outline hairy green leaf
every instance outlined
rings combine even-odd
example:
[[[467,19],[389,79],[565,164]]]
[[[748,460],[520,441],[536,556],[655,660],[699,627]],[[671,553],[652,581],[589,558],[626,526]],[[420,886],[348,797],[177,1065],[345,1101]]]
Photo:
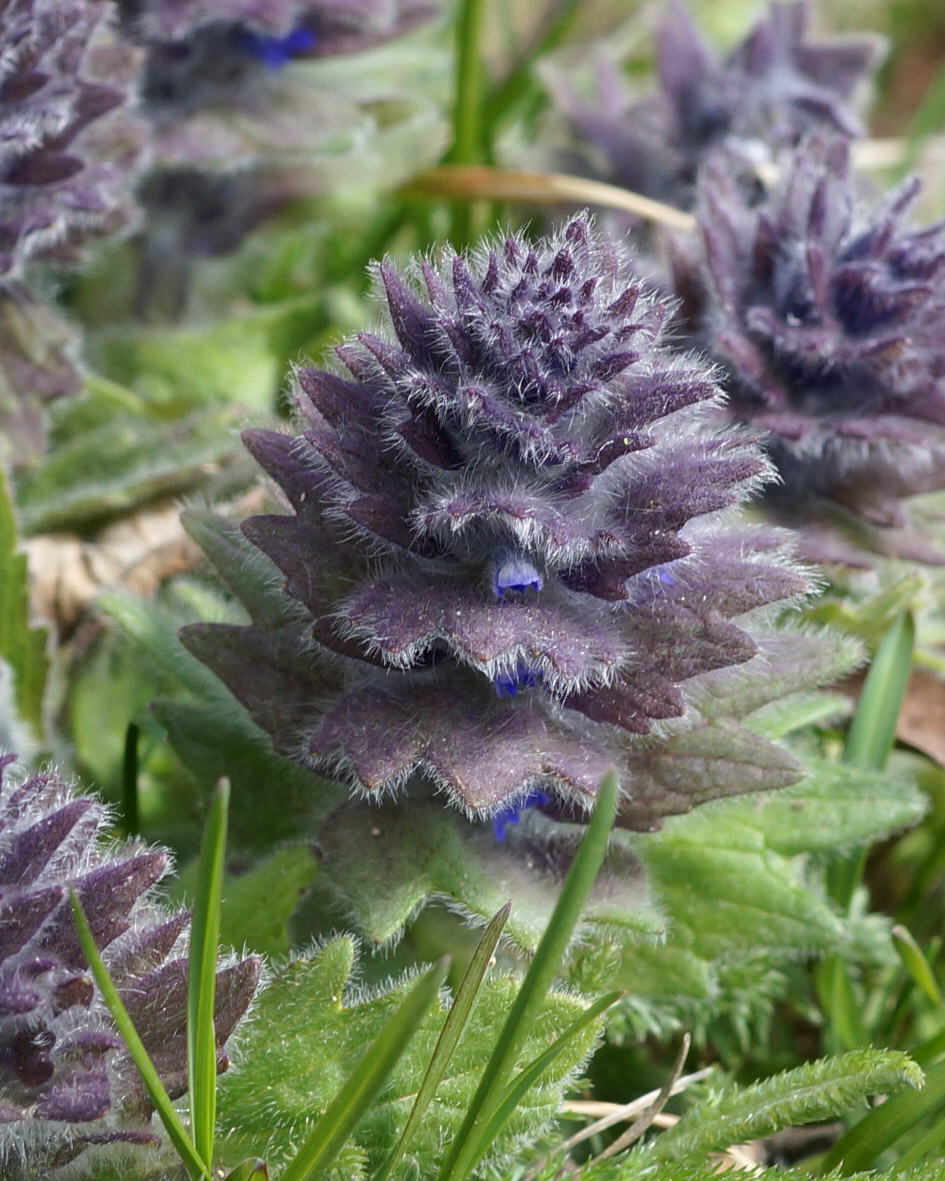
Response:
[[[352,804],[331,815],[320,832],[322,878],[356,926],[373,943],[383,945],[395,938],[413,914],[432,898],[446,896],[468,914],[488,919],[510,897],[515,903],[505,933],[522,948],[533,952],[547,925],[561,884],[575,854],[581,829],[563,833],[534,833],[525,826],[511,826],[503,844],[498,841],[490,822],[470,823],[435,800],[412,799],[409,811],[396,802],[378,807]],[[626,837],[613,842],[585,913],[585,920],[624,931],[634,938],[654,938],[660,930],[659,920],[650,908],[638,864],[626,847]]]
[[[348,936],[333,939],[311,956],[298,958],[275,970],[271,983],[259,998],[241,1036],[239,1056],[244,1066],[220,1078],[218,1147],[232,1165],[254,1152],[264,1156],[274,1170],[285,1162],[306,1134],[318,1113],[325,1110],[363,1053],[405,996],[409,980],[377,993],[362,993],[350,982],[356,961],[356,942]],[[411,1141],[402,1165],[410,1176],[411,1161],[419,1160],[428,1171],[461,1124],[500,1026],[519,988],[515,977],[496,969],[486,982],[429,1109]],[[342,1167],[339,1161],[327,1175],[342,1181],[362,1181],[387,1158],[405,1124],[444,1023],[447,1011],[438,1003],[425,1019],[393,1072],[390,1083],[358,1127],[355,1136],[356,1159]],[[571,1045],[524,1098],[496,1151],[506,1150],[514,1137],[544,1124],[553,1115],[567,1081],[589,1051],[595,1037],[593,1027]],[[581,1001],[572,995],[552,994],[545,1001],[539,1020],[520,1053],[520,1066],[538,1055],[585,1010]]]
[[[846,1113],[872,1095],[922,1086],[923,1072],[906,1054],[897,1051],[863,1050],[814,1062],[772,1077],[747,1088],[727,1090],[709,1098],[659,1137],[653,1148],[653,1158],[659,1161],[693,1161],[733,1144],[743,1143],[800,1124],[824,1120]]]
[[[241,485],[251,478],[252,469],[235,444],[232,434],[239,420],[235,408],[226,407],[197,411],[183,419],[169,423],[141,415],[123,414],[72,438],[56,449],[42,466],[25,474],[18,485],[22,527],[28,533],[88,527],[161,496],[173,496],[206,484],[212,474],[220,491]]]
[[[945,1062],[941,1062],[929,1069],[925,1083],[918,1095],[896,1095],[871,1111],[840,1138],[825,1156],[825,1168],[837,1167],[844,1174],[868,1167],[903,1135],[911,1129],[921,1125],[933,1114],[941,1121],[945,1100]]]
[[[286,955],[290,948],[288,923],[302,896],[316,874],[318,862],[309,846],[294,845],[281,849],[262,862],[243,872],[228,872],[224,875],[220,931],[221,941],[238,950],[244,946],[270,956]],[[172,891],[173,900],[189,904],[193,897],[197,869],[194,862],[180,873]]]
[[[655,1161],[649,1152],[637,1151],[584,1168],[580,1174],[580,1181],[718,1181],[720,1175],[718,1163],[705,1164],[670,1161]],[[894,1167],[880,1174],[859,1172],[848,1176],[835,1172],[825,1175],[824,1181],[834,1181],[844,1175],[845,1181],[878,1181],[880,1175],[884,1181],[941,1181],[941,1163],[935,1162],[918,1167],[901,1170]],[[791,1169],[772,1168],[749,1174],[753,1181],[810,1181],[811,1173],[803,1168]],[[555,1181],[550,1171],[536,1175],[535,1181]],[[734,1178],[741,1175],[735,1172],[727,1174]]]

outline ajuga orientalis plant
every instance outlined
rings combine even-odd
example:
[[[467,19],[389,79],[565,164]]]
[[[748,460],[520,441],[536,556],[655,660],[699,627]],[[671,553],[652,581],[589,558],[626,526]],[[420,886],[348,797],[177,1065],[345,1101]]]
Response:
[[[74,889],[85,910],[95,941],[171,1097],[187,1089],[186,992],[188,913],[170,911],[156,900],[152,888],[169,870],[170,858],[164,851],[136,843],[112,847],[101,841],[110,818],[98,800],[77,796],[55,772],[12,780],[8,770],[12,756],[0,758],[0,896],[3,913],[0,982],[0,1168],[5,1179],[49,1174],[81,1154],[110,1145],[154,1144],[150,1102],[93,981],[78,940],[67,890]],[[253,956],[227,965],[218,971],[215,1014],[219,1070],[228,1064],[225,1044],[250,1003],[260,975],[261,961]]]
[[[579,217],[535,246],[516,236],[494,242],[466,259],[448,249],[404,276],[387,262],[378,267],[388,324],[337,349],[347,375],[302,367],[295,376],[302,421],[298,435],[250,430],[246,444],[287,496],[294,512],[250,518],[243,531],[273,561],[296,608],[277,622],[258,617],[249,627],[197,624],[182,632],[186,644],[221,676],[284,752],[343,778],[372,798],[396,790],[415,775],[432,782],[469,815],[483,816],[527,800],[552,816],[581,816],[609,767],[624,770],[620,824],[645,829],[710,797],[748,789],[738,778],[676,774],[652,755],[665,733],[686,721],[688,697],[706,677],[731,676],[758,651],[749,617],[771,603],[782,606],[809,589],[808,576],[793,565],[780,532],[731,521],[728,512],[770,476],[769,464],[750,437],[712,425],[707,413],[720,399],[711,371],[700,360],[671,351],[662,338],[668,307],[636,277],[625,249]],[[649,770],[635,777],[632,764],[646,753]]]
[[[821,129],[853,137],[864,133],[859,107],[885,47],[879,37],[860,35],[816,41],[809,38],[810,4],[805,0],[771,0],[767,12],[723,59],[701,36],[682,0],[670,0],[659,26],[656,57],[658,90],[638,100],[632,97],[609,59],[599,61],[596,102],[580,99],[565,79],[553,76],[552,91],[582,139],[581,152],[590,146],[608,181],[688,209],[692,204],[698,170],[715,148],[724,145],[731,166],[749,174],[783,148],[796,145],[805,132]]]
[[[875,548],[929,560],[941,560],[929,544],[909,529],[903,498],[945,487],[945,366],[943,362],[945,238],[941,224],[913,230],[905,221],[919,189],[918,179],[908,180],[879,204],[862,202],[851,170],[848,140],[815,137],[784,161],[781,178],[761,202],[749,203],[723,167],[707,168],[698,215],[702,249],[676,251],[675,281],[693,340],[722,365],[730,415],[762,432],[781,479],[766,492],[770,502],[806,524],[805,543],[812,557],[862,561],[836,528],[844,524]]]

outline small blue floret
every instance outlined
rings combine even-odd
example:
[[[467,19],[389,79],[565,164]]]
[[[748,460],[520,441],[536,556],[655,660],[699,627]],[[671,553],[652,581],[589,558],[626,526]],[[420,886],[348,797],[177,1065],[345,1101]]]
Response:
[[[528,793],[524,799],[517,804],[505,808],[493,817],[493,825],[496,838],[499,843],[503,843],[506,836],[507,827],[520,821],[522,812],[529,808],[549,803],[549,797],[539,789]]]
[[[511,674],[499,674],[495,680],[496,691],[499,698],[507,697],[511,698],[516,696],[520,690],[535,687],[538,681],[538,674],[534,669],[522,668]]]
[[[312,48],[317,40],[315,33],[307,26],[300,26],[282,37],[268,36],[248,30],[243,31],[240,36],[240,47],[249,55],[254,57],[268,68],[274,70],[282,68],[297,56]]]
[[[502,551],[495,556],[495,570],[493,584],[496,595],[501,598],[507,590],[524,593],[530,590],[541,591],[543,583],[540,573],[528,559],[520,554]]]

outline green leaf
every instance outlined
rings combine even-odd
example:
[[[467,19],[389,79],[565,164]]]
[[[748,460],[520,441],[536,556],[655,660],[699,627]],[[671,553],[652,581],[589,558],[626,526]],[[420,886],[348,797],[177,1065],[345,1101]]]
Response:
[[[647,1152],[639,1150],[586,1167],[579,1174],[581,1181],[719,1181],[719,1163],[700,1164],[689,1162],[655,1162]],[[941,1164],[937,1161],[926,1165],[902,1170],[895,1166],[879,1174],[874,1172],[854,1174],[847,1181],[877,1181],[880,1176],[886,1181],[941,1181]],[[754,1181],[810,1181],[811,1171],[803,1167],[785,1170],[779,1167],[742,1174]],[[550,1175],[542,1174],[539,1181],[553,1181]],[[729,1172],[734,1179],[741,1175],[737,1172]],[[830,1178],[837,1178],[841,1174],[831,1173]]]
[[[474,1155],[476,1159],[481,1159],[498,1138],[524,1096],[561,1053],[590,1027],[599,1027],[599,1019],[625,994],[618,990],[606,994],[597,1000],[558,1037],[545,1052],[526,1066],[510,1083],[501,1097],[491,1118],[482,1130]]]
[[[136,392],[152,413],[159,412],[166,418],[183,416],[200,405],[229,403],[257,413],[269,411],[283,376],[281,359],[271,348],[272,325],[284,313],[280,307],[261,309],[251,314],[216,322],[208,328],[175,327],[141,330],[108,336],[98,342],[100,357],[111,378]]]
[[[212,475],[220,491],[239,486],[252,478],[252,467],[232,436],[239,420],[236,411],[228,407],[199,411],[171,424],[141,415],[123,414],[69,440],[52,452],[43,465],[24,474],[17,485],[22,528],[27,533],[86,528],[159,497],[176,495],[208,483]]]
[[[345,799],[348,791],[274,752],[270,736],[260,729],[212,672],[181,645],[176,631],[193,616],[164,604],[148,603],[126,594],[105,593],[96,601],[101,611],[143,650],[163,678],[165,691],[176,682],[185,701],[160,700],[151,707],[154,717],[163,726],[176,753],[198,782],[208,783],[225,776],[231,781],[230,844],[232,849],[269,850],[278,842],[296,839],[300,830],[306,830]]]
[[[563,834],[558,826],[548,832],[534,834],[511,827],[504,843],[498,843],[491,822],[471,823],[436,800],[412,799],[409,811],[397,802],[378,806],[350,805],[331,814],[319,833],[321,880],[366,939],[383,946],[394,940],[411,917],[431,899],[446,896],[466,914],[488,919],[509,898],[516,900],[505,934],[525,951],[534,951],[548,923],[559,889],[576,850],[581,828]],[[609,850],[598,885],[592,893],[584,916],[587,921],[625,932],[628,939],[656,938],[663,925],[648,903],[646,889],[635,857],[628,850],[626,837],[618,836]]]
[[[356,1068],[346,1080],[324,1114],[318,1119],[307,1138],[282,1173],[282,1181],[300,1181],[319,1176],[335,1158],[357,1125],[361,1121],[407,1047],[417,1028],[434,1004],[447,973],[449,962],[444,959],[418,980],[381,1032],[366,1050]]]
[[[870,650],[875,650],[898,618],[906,612],[917,610],[923,593],[927,585],[927,578],[916,570],[902,575],[900,566],[894,568],[894,578],[876,594],[865,599],[849,593],[842,597],[827,595],[818,598],[802,613],[806,620],[844,631],[862,640]]]
[[[201,846],[189,946],[187,1016],[187,1046],[189,1094],[192,1132],[197,1153],[202,1160],[213,1161],[217,1074],[217,1054],[215,1024],[216,969],[219,950],[220,911],[230,785],[224,778],[217,785],[212,797]]]
[[[676,1021],[692,1022],[692,1002],[729,1006],[737,1000],[720,987],[720,955],[725,966],[761,954],[774,964],[804,951],[839,949],[849,955],[857,949],[855,924],[835,911],[806,881],[798,855],[835,850],[840,833],[845,843],[866,843],[919,820],[928,806],[911,773],[879,774],[817,759],[806,760],[807,776],[794,786],[775,792],[711,803],[686,816],[668,819],[661,832],[632,837],[632,846],[647,869],[652,898],[665,917],[666,940],[662,945],[627,947],[616,981],[637,998],[652,998],[677,1013]]]
[[[603,779],[592,816],[557,900],[554,911],[487,1064],[452,1149],[438,1174],[440,1181],[451,1181],[468,1175],[491,1145],[484,1136],[502,1101],[504,1091],[528,1035],[537,1020],[543,1003],[573,935],[598,873],[603,865],[618,803],[618,784],[616,774],[612,771]]]
[[[156,1111],[190,1177],[195,1181],[205,1178],[209,1181],[210,1171],[199,1155],[179,1117],[109,974],[99,954],[80,901],[74,889],[70,888],[69,896],[80,944],[99,990],[147,1090]]]
[[[17,552],[17,535],[12,501],[5,477],[0,470],[0,659],[12,669],[15,706],[20,718],[29,725],[37,742],[43,740],[43,700],[49,664],[47,653],[47,629],[30,627],[29,577],[26,555]]]
[[[286,954],[290,950],[289,921],[301,898],[317,872],[317,861],[310,846],[295,845],[281,849],[264,861],[243,872],[225,872],[223,882],[220,921],[220,940],[237,951],[245,946],[272,957]],[[182,870],[171,887],[172,901],[191,905],[194,897],[197,865],[193,863]]]
[[[350,983],[355,966],[355,941],[348,936],[333,939],[313,954],[277,967],[241,1029],[238,1051],[242,1066],[219,1078],[217,1152],[231,1165],[256,1152],[266,1158],[275,1175],[310,1129],[316,1113],[325,1110],[370,1043],[378,1036],[410,986],[403,981],[382,991],[368,992]],[[518,990],[516,976],[497,968],[488,975],[437,1090],[435,1099],[413,1136],[396,1175],[409,1171],[420,1160],[428,1171],[456,1135],[501,1026]],[[390,1156],[409,1117],[448,1015],[445,1006],[437,1005],[428,1014],[392,1074],[389,1085],[356,1130],[344,1172],[340,1159],[328,1174],[332,1181],[363,1181]],[[594,1030],[588,1030],[568,1048],[524,1098],[496,1149],[500,1152],[553,1117],[568,1082],[593,1045]],[[539,1020],[524,1044],[518,1063],[521,1067],[537,1056],[586,1010],[583,1002],[572,994],[552,994],[544,1002]]]
[[[274,578],[274,566],[243,534],[237,522],[208,511],[189,510],[181,515],[181,522],[188,534],[213,563],[221,579],[236,599],[243,604],[254,620],[264,626],[276,626],[293,618],[298,613],[294,602],[280,587],[278,579]]]
[[[794,694],[754,712],[747,723],[753,731],[772,740],[780,739],[804,729],[844,718],[852,712],[852,701],[845,695],[820,692]]]
[[[922,1086],[923,1073],[907,1055],[896,1051],[866,1050],[814,1062],[772,1077],[750,1087],[723,1091],[686,1114],[675,1126],[660,1135],[652,1150],[656,1161],[692,1161],[732,1145],[763,1137],[799,1124],[825,1120],[847,1112],[869,1096]]]
[[[908,929],[901,925],[897,925],[892,928],[891,934],[894,946],[910,976],[915,983],[936,1006],[945,1009],[945,1004],[933,970],[922,950]]]

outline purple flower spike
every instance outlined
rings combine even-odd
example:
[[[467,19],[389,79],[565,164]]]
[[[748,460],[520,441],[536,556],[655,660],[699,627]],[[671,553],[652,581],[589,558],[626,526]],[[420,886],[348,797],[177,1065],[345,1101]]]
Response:
[[[814,42],[808,39],[809,0],[771,0],[767,13],[723,60],[701,36],[682,0],[671,0],[659,29],[657,57],[659,88],[656,94],[635,101],[628,93],[613,62],[600,62],[597,103],[587,103],[575,95],[564,78],[555,82],[556,97],[583,140],[591,143],[606,162],[605,175],[611,182],[685,208],[692,206],[697,173],[711,151],[724,143],[732,159],[740,159],[748,172],[778,149],[795,146],[804,134],[819,129],[852,136],[864,133],[859,115],[860,99],[885,50],[877,37],[857,36]]]
[[[14,783],[6,772],[13,756],[0,757],[0,1120],[14,1139],[22,1133],[29,1176],[50,1176],[49,1162],[69,1159],[99,1143],[155,1144],[150,1124],[151,1105],[90,973],[78,942],[67,890],[73,887],[81,901],[98,947],[141,1037],[173,1098],[186,1090],[186,989],[176,981],[186,979],[186,934],[190,916],[163,910],[150,891],[170,867],[168,854],[133,843],[121,848],[101,841],[112,822],[104,806],[93,798],[77,797],[54,772]],[[221,1067],[225,1066],[224,1044],[251,1001],[260,973],[260,960],[253,958],[231,963],[218,973],[216,1025]]]
[[[489,242],[467,259],[448,249],[404,275],[385,261],[377,270],[389,325],[379,334],[364,334],[337,350],[345,372],[302,368],[296,376],[302,420],[295,436],[248,431],[246,445],[284,492],[293,513],[252,518],[242,526],[247,538],[276,564],[292,603],[274,619],[258,612],[251,628],[199,625],[183,631],[184,642],[225,680],[284,751],[344,777],[365,794],[393,790],[414,774],[434,781],[468,814],[493,814],[531,789],[546,789],[582,808],[592,799],[606,770],[627,760],[635,737],[687,712],[687,695],[705,674],[749,661],[756,652],[745,613],[804,593],[808,579],[784,556],[781,534],[736,525],[729,513],[769,476],[769,465],[752,439],[712,425],[704,410],[721,397],[706,363],[663,347],[662,334],[669,307],[636,276],[626,250],[579,217],[537,244],[518,237]],[[671,798],[647,797],[648,817],[687,806],[686,786]],[[672,580],[653,575],[672,562]]]
[[[132,170],[138,154],[140,134],[122,110],[137,63],[138,52],[109,41],[106,29],[112,8],[101,0],[23,0],[0,8],[0,257],[0,277],[20,275],[29,260],[37,257],[72,258],[76,247],[88,234],[116,229],[128,216]]]
[[[945,487],[945,374],[940,353],[945,333],[945,225],[912,230],[903,224],[918,191],[918,181],[908,181],[870,212],[859,201],[846,141],[813,138],[785,163],[780,181],[763,202],[748,202],[724,168],[707,170],[699,213],[702,247],[689,255],[681,245],[676,260],[676,281],[695,343],[711,352],[726,369],[730,414],[766,433],[768,449],[780,472],[781,484],[769,492],[769,502],[805,525],[807,553],[820,559],[863,561],[838,539],[856,533],[857,543],[921,559],[942,561],[921,538],[910,533],[902,498]],[[832,536],[824,518],[837,523]]]
[[[518,824],[521,820],[522,811],[549,803],[549,796],[542,791],[534,790],[528,793],[523,800],[516,804],[504,808],[492,818],[493,826],[496,838],[499,843],[504,843],[507,833],[508,826]]]
[[[542,587],[542,578],[535,566],[521,553],[500,551],[495,558],[494,588],[497,596],[502,597],[507,590],[522,593],[532,590],[539,592]]]

